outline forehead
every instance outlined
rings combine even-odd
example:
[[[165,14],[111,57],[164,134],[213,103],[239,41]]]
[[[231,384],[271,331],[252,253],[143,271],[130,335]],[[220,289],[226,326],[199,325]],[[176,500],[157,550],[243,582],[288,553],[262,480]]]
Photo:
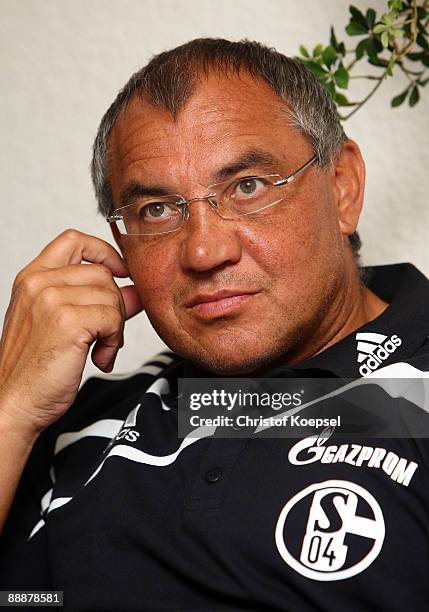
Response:
[[[157,174],[161,180],[168,180],[174,176],[182,180],[197,180],[206,185],[216,169],[250,148],[262,148],[286,159],[299,147],[310,148],[306,140],[289,122],[286,105],[264,81],[254,79],[246,73],[226,75],[210,74],[201,78],[193,93],[175,118],[165,108],[156,107],[135,97],[118,119],[109,141],[111,179],[114,192],[126,181],[146,178],[147,174]]]

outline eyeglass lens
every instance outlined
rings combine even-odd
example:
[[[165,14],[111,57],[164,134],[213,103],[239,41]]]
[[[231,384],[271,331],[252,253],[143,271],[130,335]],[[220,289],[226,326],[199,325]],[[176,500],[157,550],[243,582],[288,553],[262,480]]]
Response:
[[[275,181],[279,180],[281,176],[272,175],[268,176],[238,178],[230,182],[217,184],[212,187],[216,194],[213,198],[207,195],[207,199],[213,202],[219,215],[225,219],[233,219],[259,211],[284,198],[282,193],[284,188],[274,186]],[[146,235],[175,231],[182,226],[184,219],[183,209],[185,205],[184,201],[178,196],[162,196],[154,198],[145,197],[122,211],[124,229],[127,234]]]

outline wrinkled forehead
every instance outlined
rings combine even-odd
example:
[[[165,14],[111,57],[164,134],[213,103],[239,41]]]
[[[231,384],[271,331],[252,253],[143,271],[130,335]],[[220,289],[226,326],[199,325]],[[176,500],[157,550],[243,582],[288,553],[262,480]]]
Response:
[[[299,140],[305,143],[306,139],[290,123],[288,105],[263,81],[252,77],[247,73],[224,75],[213,73],[201,77],[192,93],[175,116],[163,107],[156,106],[136,95],[119,117],[112,131],[109,143],[109,154],[112,183],[121,182],[136,172],[160,172],[164,174],[196,171],[202,182],[210,182],[210,167],[227,163],[229,158],[234,157],[247,148],[272,148],[285,153],[296,147]]]
[[[110,146],[118,153],[127,148],[135,146],[144,141],[153,146],[162,146],[161,136],[170,138],[177,137],[184,139],[188,135],[193,139],[197,133],[209,139],[215,132],[223,131],[227,134],[229,130],[247,128],[274,131],[280,126],[286,129],[291,129],[288,106],[264,80],[254,78],[247,72],[242,71],[239,73],[221,74],[214,72],[201,75],[192,89],[192,93],[183,102],[175,116],[167,109],[135,95],[125,109],[121,112],[111,133]]]

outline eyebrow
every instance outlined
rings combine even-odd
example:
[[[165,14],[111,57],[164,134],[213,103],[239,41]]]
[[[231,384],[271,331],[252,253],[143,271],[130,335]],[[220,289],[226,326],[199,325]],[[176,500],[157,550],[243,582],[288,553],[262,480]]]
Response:
[[[250,149],[243,153],[234,161],[226,165],[216,172],[214,176],[215,182],[220,182],[225,180],[244,170],[255,167],[266,169],[272,169],[273,165],[279,164],[279,160],[271,153],[262,149]]]
[[[134,181],[130,181],[125,187],[121,193],[120,198],[120,207],[128,206],[134,203],[138,198],[146,196],[162,196],[171,195],[172,192],[159,185],[146,185],[140,182]]]
[[[271,153],[262,149],[257,148],[255,149],[250,149],[240,154],[238,158],[219,169],[215,173],[211,184],[224,181],[238,173],[248,169],[257,167],[266,170],[272,170],[273,165],[279,165],[279,160]],[[131,205],[139,198],[145,196],[164,196],[172,194],[172,190],[159,185],[147,185],[141,182],[135,181],[131,181],[125,187],[121,193],[120,198],[120,207]]]

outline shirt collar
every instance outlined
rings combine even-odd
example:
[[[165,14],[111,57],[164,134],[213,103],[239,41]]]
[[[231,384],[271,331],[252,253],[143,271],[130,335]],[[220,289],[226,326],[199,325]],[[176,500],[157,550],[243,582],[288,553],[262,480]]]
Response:
[[[377,369],[389,364],[408,359],[421,347],[429,335],[429,280],[412,265],[406,263],[364,268],[368,280],[367,287],[389,304],[388,308],[375,319],[367,323],[327,349],[297,365],[293,366],[293,371],[322,370],[343,378],[355,378],[364,375],[362,367],[371,355],[371,350],[386,359],[379,359],[381,363],[373,360],[372,364]],[[276,376],[281,374],[281,368],[277,368],[267,376]],[[385,342],[389,342],[387,350],[378,351]],[[371,335],[364,337],[357,335],[362,333]],[[357,344],[364,341],[367,346]],[[394,336],[395,345],[390,340]]]

